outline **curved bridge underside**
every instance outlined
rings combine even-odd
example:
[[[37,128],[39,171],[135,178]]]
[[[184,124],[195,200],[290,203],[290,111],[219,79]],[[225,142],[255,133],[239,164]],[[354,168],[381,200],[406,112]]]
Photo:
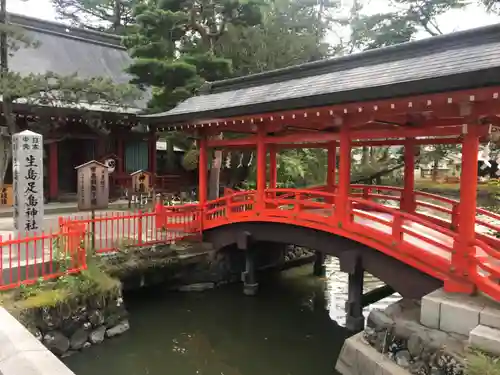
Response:
[[[241,223],[230,224],[211,229],[204,232],[204,239],[212,243],[216,249],[236,244],[240,235],[246,232],[250,234],[253,241],[262,242],[271,242],[301,246],[316,250],[328,255],[339,257],[341,270],[347,272],[354,266],[356,259],[361,259],[364,270],[386,283],[403,296],[409,298],[419,298],[442,286],[443,282],[428,275],[379,251],[349,239],[326,232],[305,227],[287,224],[263,222],[245,222]]]
[[[415,192],[416,198],[412,209],[401,210],[401,188],[394,187],[354,185],[346,203],[340,204],[335,193],[325,191],[324,187],[303,189],[266,189],[262,197],[255,191],[230,192],[223,197],[206,203],[202,206],[195,204],[157,210],[157,221],[159,227],[186,233],[203,233],[206,239],[219,248],[236,242],[236,237],[245,231],[250,233],[255,241],[267,241],[299,245],[339,257],[344,271],[349,272],[356,257],[360,256],[365,270],[385,282],[403,295],[409,297],[419,297],[444,283],[445,289],[451,292],[471,293],[477,289],[500,301],[500,239],[493,235],[500,232],[500,215],[477,208],[475,240],[465,243],[459,236],[458,230],[460,209],[459,202],[427,193]]]

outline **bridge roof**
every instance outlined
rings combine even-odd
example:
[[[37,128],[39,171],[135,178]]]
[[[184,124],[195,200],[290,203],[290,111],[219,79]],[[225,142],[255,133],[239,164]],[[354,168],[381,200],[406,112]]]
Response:
[[[450,92],[500,84],[500,24],[488,26],[383,48],[243,77],[208,83],[201,89],[199,95],[186,100],[170,111],[143,116],[149,123],[161,125],[170,124],[195,123],[201,120],[218,119],[348,103],[388,99],[416,95]]]

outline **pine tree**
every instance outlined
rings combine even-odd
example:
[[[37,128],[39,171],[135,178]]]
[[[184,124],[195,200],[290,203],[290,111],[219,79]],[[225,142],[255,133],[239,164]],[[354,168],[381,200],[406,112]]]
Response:
[[[135,6],[145,0],[52,0],[52,3],[60,19],[65,20],[69,20],[73,25],[77,27],[110,32],[117,34],[124,34],[135,21],[132,13]]]
[[[214,81],[229,77],[231,73],[231,61],[217,55],[214,47],[216,42],[226,31],[228,25],[242,24],[249,25],[260,23],[260,10],[258,3],[227,0],[202,1],[158,0],[151,3],[137,6],[134,13],[137,23],[134,32],[124,38],[124,43],[135,60],[128,71],[135,77],[133,82],[140,85],[153,87],[153,97],[149,105],[152,110],[165,110],[173,107],[181,101],[195,94],[197,89],[206,81]]]

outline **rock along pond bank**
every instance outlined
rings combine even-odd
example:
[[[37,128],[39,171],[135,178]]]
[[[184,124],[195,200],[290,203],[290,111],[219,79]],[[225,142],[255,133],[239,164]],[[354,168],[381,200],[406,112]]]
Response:
[[[244,254],[236,249],[213,250],[209,244],[197,242],[186,242],[176,244],[147,247],[139,249],[126,249],[112,254],[95,257],[89,261],[89,268],[80,274],[64,276],[54,281],[41,281],[35,285],[23,286],[17,290],[1,294],[1,303],[8,310],[22,323],[50,350],[59,357],[66,357],[116,336],[123,334],[130,328],[122,292],[160,284],[164,284],[169,290],[183,292],[197,292],[214,288],[220,285],[241,281],[241,274],[245,265]],[[269,244],[263,244],[258,250],[257,267],[261,270],[280,270],[311,262],[314,258],[314,252],[302,248]]]

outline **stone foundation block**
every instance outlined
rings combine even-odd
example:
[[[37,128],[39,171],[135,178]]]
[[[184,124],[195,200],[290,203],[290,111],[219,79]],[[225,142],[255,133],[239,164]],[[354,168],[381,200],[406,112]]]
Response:
[[[495,303],[480,295],[476,296],[470,296],[458,294],[445,293],[441,288],[422,298],[420,321],[422,325],[431,328],[441,330],[448,333],[454,333],[467,336],[474,328],[480,324],[489,326],[500,329],[500,305]]]
[[[479,322],[481,325],[488,326],[493,328],[500,329],[500,307],[493,307],[487,306],[481,311],[480,316],[480,322]]]
[[[385,356],[377,351],[363,340],[363,333],[359,333],[351,337],[345,341],[336,364],[336,370],[343,375],[409,375],[409,373]]]
[[[451,333],[455,333],[467,336],[475,327],[479,325],[479,317],[482,310],[484,309],[484,305],[478,304],[466,298],[455,300],[444,300],[441,305],[440,324],[439,329],[445,332]]]
[[[490,353],[494,355],[500,355],[500,330],[495,328],[479,325],[470,332],[469,341],[469,345],[474,348],[480,349],[486,352]]]
[[[441,308],[441,304],[445,299],[445,294],[441,290],[437,290],[423,297],[421,303],[421,310],[420,323],[428,328],[439,329],[440,321]]]

